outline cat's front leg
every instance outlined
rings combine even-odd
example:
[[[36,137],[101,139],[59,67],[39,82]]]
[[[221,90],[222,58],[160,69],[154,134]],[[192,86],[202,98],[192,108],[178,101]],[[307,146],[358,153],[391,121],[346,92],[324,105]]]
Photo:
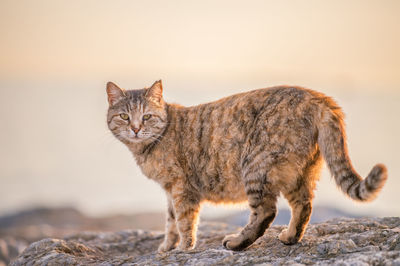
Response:
[[[172,201],[170,195],[167,195],[168,201],[168,205],[166,221],[166,225],[164,241],[161,244],[158,249],[159,252],[166,252],[171,250],[174,249],[179,239],[179,235],[177,229],[175,216],[175,212]]]
[[[196,240],[197,223],[199,210],[200,206],[200,197],[193,192],[184,190],[178,188],[172,193],[174,207],[176,215],[176,223],[180,238],[180,241],[177,249],[183,251],[190,250],[194,248]]]

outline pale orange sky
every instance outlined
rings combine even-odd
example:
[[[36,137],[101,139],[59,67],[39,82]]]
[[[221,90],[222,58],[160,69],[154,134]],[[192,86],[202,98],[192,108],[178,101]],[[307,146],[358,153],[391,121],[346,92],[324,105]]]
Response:
[[[149,79],[164,77],[174,79],[198,76],[208,79],[250,78],[255,79],[290,80],[343,80],[384,87],[389,90],[399,89],[400,79],[400,1],[393,0],[359,1],[330,0],[326,1],[135,1],[128,0],[122,1],[87,0],[83,1],[58,1],[48,0],[26,1],[2,0],[0,4],[0,79],[66,79],[123,78],[131,75]]]

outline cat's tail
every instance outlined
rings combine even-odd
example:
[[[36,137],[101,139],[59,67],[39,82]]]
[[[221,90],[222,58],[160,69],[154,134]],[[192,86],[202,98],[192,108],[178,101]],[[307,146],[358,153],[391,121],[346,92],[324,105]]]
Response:
[[[337,185],[344,193],[354,200],[359,201],[370,201],[374,199],[382,188],[386,181],[387,177],[387,168],[382,164],[376,164],[365,179],[364,179],[356,172],[352,165],[348,154],[346,140],[345,129],[343,119],[344,116],[340,108],[331,98],[324,98],[324,108],[318,128],[318,143],[323,156],[331,173],[334,177]]]

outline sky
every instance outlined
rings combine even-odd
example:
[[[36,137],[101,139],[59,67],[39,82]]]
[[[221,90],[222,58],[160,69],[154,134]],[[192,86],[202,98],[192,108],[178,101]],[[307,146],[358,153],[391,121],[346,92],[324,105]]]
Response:
[[[13,1],[3,0],[0,4],[1,59],[0,74],[4,78],[31,79],[60,79],[121,78],[135,75],[156,79],[152,76],[205,76],[215,79],[239,75],[243,78],[260,78],[266,74],[282,79],[286,75],[290,78],[302,77],[306,79],[348,79],[368,84],[381,84],[392,90],[397,83],[400,57],[400,19],[398,15],[400,4],[397,0],[389,1],[252,1],[248,3],[241,1],[106,1],[102,0],[70,1]]]
[[[0,5],[0,116],[1,122],[0,142],[0,214],[38,205],[58,206],[69,204],[94,215],[114,212],[157,211],[165,208],[163,193],[159,187],[143,176],[127,150],[111,136],[106,127],[105,118],[107,107],[105,83],[110,80],[127,89],[149,87],[155,80],[163,79],[164,96],[167,101],[190,105],[211,101],[238,92],[281,84],[301,85],[321,91],[334,97],[346,111],[350,153],[357,170],[365,176],[376,162],[387,163],[389,170],[389,183],[377,201],[368,205],[353,205],[335,189],[329,175],[325,170],[316,198],[318,204],[337,204],[340,208],[363,213],[372,212],[382,215],[400,215],[400,209],[392,203],[400,199],[396,190],[400,185],[396,176],[400,175],[398,160],[400,126],[398,122],[400,90],[400,2],[395,0],[371,1],[177,1],[112,1],[96,0],[72,1],[58,0],[17,1],[1,0]]]

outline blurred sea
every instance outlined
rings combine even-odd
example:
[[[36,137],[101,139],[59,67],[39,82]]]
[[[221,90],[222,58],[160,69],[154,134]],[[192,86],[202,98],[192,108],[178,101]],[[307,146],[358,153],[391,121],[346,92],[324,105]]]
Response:
[[[128,150],[109,133],[105,121],[107,104],[104,86],[106,81],[86,82],[12,82],[0,81],[0,120],[2,124],[0,134],[0,215],[31,207],[40,206],[54,207],[67,205],[76,207],[80,210],[91,215],[161,211],[166,208],[164,193],[159,186],[142,175]],[[325,168],[316,191],[315,204],[334,207],[355,214],[369,214],[379,216],[400,216],[400,208],[397,203],[400,199],[398,191],[400,184],[400,164],[398,159],[400,128],[399,118],[400,110],[400,91],[389,90],[382,93],[374,89],[359,89],[355,86],[348,89],[327,87],[308,86],[334,97],[343,108],[347,116],[346,120],[349,150],[354,166],[362,176],[366,176],[375,163],[381,162],[386,164],[389,170],[389,179],[381,194],[374,202],[366,204],[355,203],[348,199],[339,191]],[[165,79],[164,84],[165,99],[170,102],[175,102],[185,105],[192,105],[210,101],[239,92],[275,85],[260,82],[246,83],[207,84],[198,80],[184,83]],[[228,214],[244,208],[227,206],[221,207],[207,206],[202,210],[206,216],[215,217],[222,214]],[[128,84],[135,85],[139,88],[150,84],[139,84],[132,81],[122,80],[122,87]],[[285,200],[279,200],[280,207],[287,206]]]

